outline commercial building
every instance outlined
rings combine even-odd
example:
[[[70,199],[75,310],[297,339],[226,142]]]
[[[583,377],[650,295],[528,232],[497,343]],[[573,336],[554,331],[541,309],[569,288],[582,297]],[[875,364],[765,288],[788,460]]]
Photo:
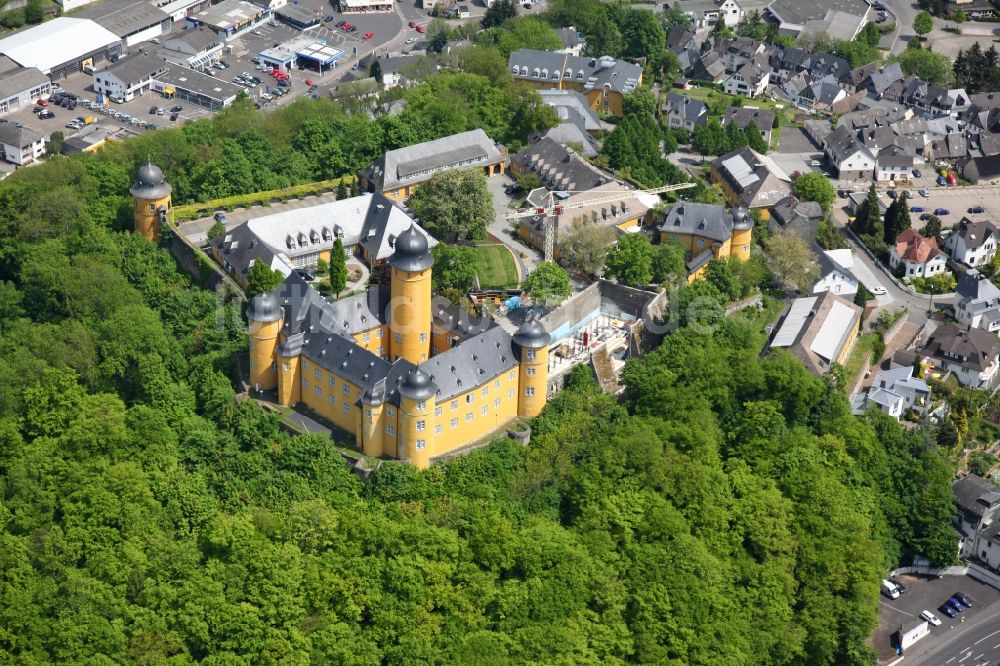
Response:
[[[92,76],[94,92],[112,99],[129,101],[151,89],[154,80],[166,71],[168,64],[158,57],[150,54],[139,52],[116,61],[104,69],[94,72]]]
[[[313,40],[311,44],[299,49],[296,53],[298,65],[301,68],[322,74],[332,67],[336,66],[337,62],[346,56],[346,52],[332,47],[321,40]]]
[[[159,56],[169,62],[185,67],[201,71],[220,59],[223,51],[223,42],[214,31],[203,27],[195,28],[189,27],[174,37],[164,40],[162,47],[158,52]]]
[[[0,40],[0,54],[24,68],[35,68],[55,81],[76,72],[85,71],[87,67],[93,67],[122,53],[122,41],[118,36],[90,20],[66,17],[59,17],[22,31]]]
[[[38,160],[44,155],[46,140],[42,135],[17,123],[5,120],[0,122],[0,156],[6,161],[21,167]]]
[[[305,69],[322,73],[335,65],[337,61],[347,55],[344,51],[328,46],[324,40],[317,40],[314,36],[304,35],[266,49],[257,55],[263,65],[289,72],[296,68]]]
[[[505,172],[506,149],[495,142],[481,129],[476,129],[435,140],[390,151],[381,156],[371,165],[359,172],[360,187],[370,192],[379,192],[394,201],[400,201],[410,196],[415,188],[441,171],[456,168],[483,168],[488,175]]]
[[[34,104],[35,100],[48,96],[51,90],[51,83],[50,78],[34,67],[23,67],[6,56],[0,55],[0,116]]]
[[[74,15],[77,18],[91,20],[118,36],[127,47],[170,33],[172,19],[167,13],[143,0],[101,0],[101,2],[90,5]]]
[[[672,207],[658,227],[661,242],[677,241],[685,249],[689,283],[701,277],[708,262],[715,258],[735,256],[744,261],[749,260],[754,220],[747,209],[739,208],[730,210],[718,205],[687,202],[679,202]]]
[[[508,66],[516,82],[537,89],[575,90],[584,94],[592,110],[612,115],[623,115],[623,97],[635,90],[642,82],[642,67],[636,64],[615,59],[609,56],[594,58],[575,56],[569,54],[527,49],[521,49],[511,53],[508,60]]]
[[[287,4],[274,11],[274,15],[282,22],[298,30],[304,30],[319,25],[322,20],[322,16],[314,12],[294,4]]]
[[[174,22],[179,22],[183,23],[187,17],[191,16],[211,6],[211,0],[156,0],[150,3],[159,8],[171,17]]]
[[[391,0],[338,0],[337,5],[340,12],[346,14],[371,13],[391,13],[393,10],[393,4]]]
[[[189,26],[196,27],[203,26],[215,32],[219,39],[227,42],[269,20],[270,16],[270,10],[243,0],[224,0],[218,4],[212,5],[190,15],[186,19]]]
[[[216,111],[232,104],[240,93],[245,91],[243,87],[205,74],[165,62],[165,70],[154,79],[151,88],[168,98],[174,98],[208,108]]]
[[[832,39],[851,41],[866,23],[870,8],[869,4],[863,0],[830,0],[820,3],[813,0],[775,0],[768,5],[766,11],[770,18],[778,24],[780,34],[796,37],[803,33],[810,35],[825,33]]]
[[[857,339],[861,320],[862,308],[847,300],[828,291],[820,295],[795,299],[783,317],[769,345],[769,349],[785,349],[801,360],[809,371],[818,375],[825,374],[835,364],[844,365]]]
[[[65,154],[69,154],[95,151],[124,131],[114,127],[106,127],[97,122],[83,126],[80,130],[64,139],[61,150]]]

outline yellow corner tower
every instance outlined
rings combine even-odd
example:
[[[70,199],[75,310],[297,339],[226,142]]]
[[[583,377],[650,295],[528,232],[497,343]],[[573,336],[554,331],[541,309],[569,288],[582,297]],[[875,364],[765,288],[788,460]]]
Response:
[[[398,391],[400,396],[399,433],[402,459],[407,460],[419,469],[425,469],[429,466],[434,428],[432,417],[435,412],[437,387],[429,376],[418,368],[411,370],[399,387]]]
[[[389,306],[389,360],[394,361],[401,358],[417,365],[429,359],[431,331],[431,283],[433,258],[429,250],[427,239],[412,223],[409,227],[395,239],[393,255],[387,260],[391,268],[391,300]]]
[[[750,257],[752,230],[755,222],[746,208],[736,208],[732,210],[733,227],[730,250],[731,255],[738,257],[741,261],[747,261]]]
[[[134,210],[133,214],[136,232],[153,242],[158,242],[161,222],[165,222],[171,206],[172,187],[166,182],[162,171],[150,162],[137,170],[136,179],[130,190],[134,203]]]
[[[250,346],[250,387],[258,391],[273,390],[278,386],[277,364],[275,355],[282,323],[283,313],[276,297],[271,293],[260,293],[251,300],[248,311]]]
[[[537,317],[529,317],[521,326],[512,338],[515,351],[519,358],[519,382],[518,415],[522,417],[533,417],[538,415],[545,405],[547,396],[548,366],[548,346],[551,338]]]

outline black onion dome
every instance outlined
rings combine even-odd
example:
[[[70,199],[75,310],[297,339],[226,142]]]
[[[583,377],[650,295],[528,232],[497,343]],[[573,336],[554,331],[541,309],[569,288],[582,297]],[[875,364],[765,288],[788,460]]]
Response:
[[[416,368],[409,373],[399,387],[399,393],[403,396],[415,400],[425,400],[435,395],[437,391],[437,388],[429,376],[418,368]]]
[[[271,293],[260,293],[251,300],[248,312],[248,319],[253,322],[264,323],[274,322],[282,319],[283,312],[276,297]]]
[[[732,213],[733,221],[733,228],[736,230],[744,230],[751,229],[754,225],[754,221],[747,209],[742,207],[733,209]]]
[[[514,344],[522,348],[529,349],[539,349],[547,346],[550,341],[550,336],[540,321],[537,317],[530,317],[524,321],[513,337]]]
[[[165,180],[164,174],[161,169],[151,163],[148,163],[139,168],[136,175],[136,181],[130,189],[131,194],[136,197],[146,199],[158,199],[166,197],[172,192],[172,188]]]
[[[411,272],[423,271],[433,266],[433,258],[430,252],[426,236],[416,229],[416,225],[412,224],[395,239],[393,255],[389,259],[389,264],[395,268]]]

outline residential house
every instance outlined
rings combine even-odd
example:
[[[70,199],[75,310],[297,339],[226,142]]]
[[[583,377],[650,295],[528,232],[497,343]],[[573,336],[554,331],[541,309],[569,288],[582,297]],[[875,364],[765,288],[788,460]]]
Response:
[[[819,256],[820,272],[820,277],[814,285],[811,293],[816,294],[830,292],[848,298],[853,298],[857,292],[860,282],[854,272],[854,260],[853,251],[849,249],[837,249],[822,251]]]
[[[585,191],[612,181],[613,177],[579,156],[573,149],[550,138],[546,137],[523,149],[512,158],[510,166],[512,173],[517,174],[532,173],[537,175],[548,190],[575,192]]]
[[[626,192],[627,187],[617,181],[611,181],[582,192],[571,193],[565,192],[552,193],[544,188],[538,188],[529,193],[526,205],[538,208],[549,207],[553,195],[558,205],[554,220],[544,215],[538,215],[520,218],[518,222],[518,236],[523,242],[544,252],[546,227],[551,225],[555,235],[553,239],[553,258],[557,260],[560,255],[560,242],[579,225],[590,224],[612,228],[619,234],[635,232],[650,222],[653,208],[660,202],[656,196],[638,192],[632,193]],[[620,194],[619,200],[592,204],[588,202]]]
[[[784,349],[802,361],[808,370],[817,375],[825,374],[835,364],[844,365],[857,339],[863,309],[847,299],[828,291],[819,295],[794,299],[786,312],[769,344],[769,349]]]
[[[890,250],[889,263],[891,268],[900,272],[904,278],[923,277],[931,277],[945,272],[947,267],[947,257],[938,247],[936,240],[932,237],[926,237],[911,228],[905,230],[898,235]]]
[[[722,127],[734,122],[741,129],[752,123],[759,131],[767,144],[771,142],[772,127],[774,123],[774,112],[769,109],[761,109],[753,107],[728,107],[721,120]]]
[[[18,123],[6,120],[0,120],[0,157],[8,162],[18,166],[24,166],[39,160],[45,153],[46,140],[44,136]]]
[[[990,388],[994,385],[1000,365],[1000,341],[996,336],[981,329],[953,324],[945,324],[934,331],[920,353],[928,364],[929,371],[942,377],[948,374],[954,374],[959,383],[969,388],[978,389]]]
[[[505,171],[507,154],[505,148],[494,141],[480,128],[446,137],[389,151],[359,173],[360,186],[367,191],[381,193],[395,201],[401,201],[409,197],[417,187],[441,171],[456,168],[482,168],[488,176]]]
[[[963,216],[958,226],[947,236],[944,242],[944,248],[954,261],[969,267],[976,267],[990,262],[997,250],[997,232],[989,222],[983,221],[973,221]]]
[[[955,306],[955,318],[959,323],[973,328],[978,328],[996,334],[1000,329],[1000,288],[996,287],[990,279],[972,268],[962,274],[959,278],[956,290],[959,299]]]
[[[721,206],[682,201],[672,206],[658,227],[661,243],[673,240],[678,242],[685,248],[689,282],[702,276],[706,265],[711,259],[735,256],[742,261],[748,260],[750,256],[752,230],[754,222],[747,209],[727,209]]]
[[[727,77],[726,66],[721,56],[716,52],[711,50],[700,54],[693,58],[689,66],[685,72],[692,79],[714,83],[718,83],[724,81]]]
[[[770,233],[791,233],[810,243],[815,240],[818,225],[823,216],[822,207],[816,202],[799,200],[793,194],[782,199],[773,206],[768,224]]]
[[[580,56],[585,45],[585,40],[579,31],[574,27],[559,28],[555,31],[561,42],[563,43],[563,47],[560,52],[569,54],[575,56]]]
[[[866,180],[872,178],[875,166],[875,157],[865,145],[849,130],[842,125],[829,134],[823,143],[824,153],[830,162],[836,169],[841,180]]]
[[[703,102],[668,91],[663,106],[663,110],[670,128],[681,128],[691,132],[698,126],[706,126],[708,119],[708,108]]]
[[[875,171],[875,179],[880,182],[901,180],[906,181],[911,180],[915,159],[912,155],[896,154],[891,149],[879,154],[876,158]]]
[[[891,86],[906,77],[898,63],[893,63],[883,68],[870,71],[868,77],[861,82],[858,86],[868,90],[871,95],[876,99],[880,99]]]
[[[642,66],[607,56],[596,58],[529,49],[520,49],[511,53],[508,60],[509,70],[517,83],[541,90],[548,89],[575,90],[584,94],[590,105],[595,111],[612,115],[623,115],[623,97],[635,90],[642,82]]]
[[[724,81],[724,91],[729,94],[734,94],[752,98],[760,96],[766,89],[769,82],[770,69],[765,56],[758,54],[751,60],[745,63]]]
[[[769,157],[756,152],[748,147],[743,147],[719,157],[712,162],[711,171],[712,181],[720,185],[726,195],[728,203],[732,206],[748,208],[770,208],[791,194],[792,190],[791,178]]]
[[[735,0],[695,0],[691,2],[685,2],[682,7],[685,12],[692,20],[692,26],[698,30],[715,26],[720,20],[728,27],[735,27],[744,16],[743,7]]]
[[[1000,153],[986,156],[969,158],[959,162],[959,170],[963,177],[968,180],[973,184],[990,184],[1000,182]]]
[[[931,389],[925,381],[913,376],[914,367],[910,366],[883,370],[877,374],[871,386],[858,407],[854,411],[859,412],[872,407],[879,409],[889,416],[897,420],[911,409],[921,413],[929,406]]]
[[[849,214],[855,216],[862,203],[866,201],[868,193],[867,191],[848,192],[848,202],[847,206]],[[883,201],[882,196],[878,196],[880,215],[884,216],[887,209],[887,204]]]
[[[954,525],[960,536],[959,558],[969,560],[977,560],[994,569],[1000,568],[1000,497],[1000,489],[993,483],[974,474],[969,474],[955,481],[952,486],[956,512]]]
[[[997,10],[994,4],[989,0],[956,0],[952,2],[944,2],[944,16],[954,16],[960,9],[968,19],[977,20],[991,19],[997,17]]]

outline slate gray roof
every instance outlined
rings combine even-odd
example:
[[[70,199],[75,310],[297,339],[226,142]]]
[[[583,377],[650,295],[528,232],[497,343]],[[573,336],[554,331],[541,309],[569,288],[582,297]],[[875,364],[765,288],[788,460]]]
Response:
[[[23,67],[4,55],[0,55],[0,99],[4,99],[33,89],[49,82],[49,77],[34,67]]]
[[[599,146],[595,138],[584,131],[577,125],[571,122],[562,122],[549,130],[544,137],[552,140],[560,144],[567,145],[573,143],[579,143],[583,148],[583,154],[588,157],[595,157],[599,151]]]
[[[508,60],[508,67],[514,78],[535,81],[548,81],[552,87],[557,87],[561,79],[566,76],[573,81],[583,85],[585,91],[605,87],[613,91],[625,94],[635,89],[642,74],[642,66],[606,56],[595,58],[529,49],[521,49],[511,53]]]
[[[429,376],[436,387],[437,401],[446,400],[491,380],[517,365],[511,337],[502,327],[490,323],[487,328],[417,366],[403,359],[391,363],[355,343],[349,335],[368,329],[385,320],[389,298],[388,287],[372,288],[367,292],[329,303],[293,271],[275,291],[275,295],[284,312],[283,334],[288,337],[280,350],[286,353],[301,352],[318,365],[361,388],[369,396],[376,395],[391,404],[399,404],[399,387],[410,371],[417,367]]]
[[[828,135],[825,141],[834,159],[838,164],[852,155],[856,152],[865,148],[859,139],[845,127],[841,126]]]
[[[571,90],[539,90],[539,94],[546,103],[555,109],[557,114],[561,120],[572,122],[586,131],[598,131],[602,127],[600,119],[597,113],[591,109],[585,97],[577,91]]]
[[[22,149],[27,147],[42,139],[42,135],[18,123],[4,120],[0,120],[0,144],[11,146]]]
[[[99,71],[98,74],[104,73],[113,75],[129,86],[150,79],[166,70],[168,63],[156,56],[142,52],[138,52],[120,59]]]
[[[550,190],[578,191],[587,190],[610,181],[611,177],[580,157],[572,150],[550,138],[545,137],[516,154],[512,159],[512,163],[523,169],[536,173]]]
[[[188,28],[179,32],[172,33],[169,39],[164,39],[164,46],[176,50],[194,55],[211,49],[222,42],[214,31],[201,27],[196,28]]]
[[[721,243],[732,238],[733,220],[731,212],[720,205],[695,203],[682,201],[671,207],[662,223],[657,228],[662,232],[681,234],[691,234],[707,238]]]
[[[671,92],[668,92],[665,102],[665,107],[668,113],[677,115],[686,122],[693,122],[702,125],[707,124],[708,114],[708,108],[704,103],[686,96]]]
[[[577,30],[572,27],[567,27],[565,28],[560,28],[555,31],[560,40],[566,48],[575,48],[583,43]]]
[[[382,192],[425,181],[439,171],[451,168],[465,168],[482,167],[502,161],[503,157],[500,146],[481,129],[476,129],[390,151],[382,155],[371,165],[362,171],[362,175]]]
[[[981,516],[991,509],[995,508],[1000,501],[1000,488],[985,479],[974,474],[970,474],[952,483],[953,493],[956,505],[962,509],[976,516]]]
[[[931,336],[922,352],[924,356],[930,356],[963,366],[977,372],[983,372],[1000,354],[1000,340],[993,334],[980,329],[965,327],[954,324],[945,324],[937,329]]]
[[[975,313],[980,313],[987,310],[1000,308],[1000,288],[996,287],[990,279],[984,276],[974,269],[968,269],[960,275],[956,290],[965,309]]]
[[[748,207],[770,206],[792,193],[790,177],[771,159],[745,146],[718,157],[713,163],[713,171],[720,176],[737,196],[741,206]]]
[[[980,220],[973,221],[963,216],[958,226],[952,233],[963,239],[966,249],[971,250],[980,247],[987,239],[992,238],[996,235],[996,230],[989,222]]]
[[[768,11],[780,18],[782,22],[798,25],[802,25],[809,20],[819,20],[824,19],[828,11],[835,11],[847,13],[860,17],[865,16],[869,9],[869,5],[863,0],[827,0],[823,2],[816,2],[816,0],[775,0],[767,6]]]
[[[822,208],[819,203],[810,201],[801,202],[794,196],[788,196],[773,206],[773,215],[776,221],[783,226],[787,226],[797,220],[809,222],[818,222],[823,216]],[[821,253],[820,257],[821,262],[826,255]]]
[[[86,6],[74,14],[74,18],[89,19],[122,38],[161,23],[170,21],[170,16],[162,10],[143,0],[104,0],[100,2]]]
[[[752,121],[760,132],[765,135],[771,131],[774,118],[774,114],[772,110],[768,109],[756,109],[745,107],[728,107],[722,119],[723,127],[733,121],[742,130]]]
[[[978,157],[971,158],[963,162],[960,168],[963,176],[971,182],[975,184],[982,180],[991,180],[996,178],[1000,178],[1000,154]]]

